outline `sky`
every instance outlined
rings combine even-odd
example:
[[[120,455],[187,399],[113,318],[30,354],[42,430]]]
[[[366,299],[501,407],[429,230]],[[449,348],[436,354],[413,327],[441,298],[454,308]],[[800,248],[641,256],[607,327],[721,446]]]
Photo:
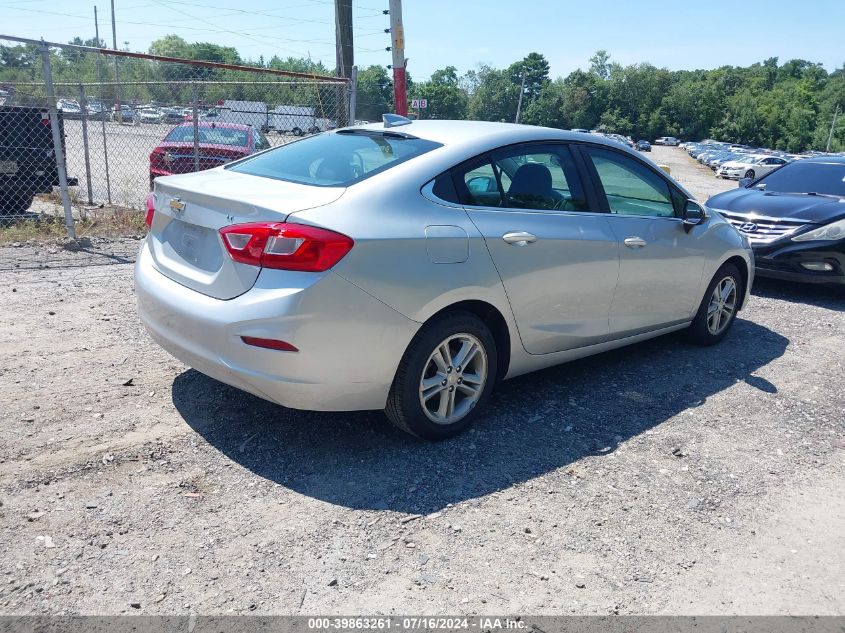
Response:
[[[688,2],[664,0],[578,0],[404,0],[403,11],[408,69],[415,81],[425,79],[436,69],[453,64],[461,74],[482,64],[503,68],[536,50],[549,60],[551,77],[564,76],[577,68],[585,68],[595,50],[606,49],[613,60],[624,65],[645,62],[675,70],[749,64],[777,56],[782,63],[795,57],[821,63],[829,72],[845,65],[845,0],[761,0]],[[322,61],[329,69],[335,66],[333,0],[115,0],[118,47],[145,52],[153,40],[168,34],[177,34],[189,41],[208,41],[237,48],[243,59],[297,56]],[[0,33],[59,42],[94,36],[94,4],[99,12],[100,36],[111,44],[110,6],[108,0],[0,0]],[[390,65],[388,16],[383,14],[389,0],[352,0],[356,65]]]

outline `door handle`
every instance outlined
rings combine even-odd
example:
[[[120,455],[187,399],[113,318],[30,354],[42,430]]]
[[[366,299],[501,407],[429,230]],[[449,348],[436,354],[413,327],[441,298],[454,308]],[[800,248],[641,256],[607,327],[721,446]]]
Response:
[[[624,242],[625,246],[632,248],[642,248],[646,246],[647,242],[643,239],[639,237],[633,236],[625,239]]]
[[[521,231],[512,231],[514,232],[509,232],[503,235],[502,238],[506,243],[516,246],[525,246],[536,241],[537,237],[529,232]]]

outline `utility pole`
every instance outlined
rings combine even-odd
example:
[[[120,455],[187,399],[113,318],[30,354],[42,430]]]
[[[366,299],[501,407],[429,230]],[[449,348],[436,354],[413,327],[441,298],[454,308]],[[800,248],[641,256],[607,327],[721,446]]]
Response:
[[[96,46],[100,48],[99,32],[98,25],[98,20],[97,7],[95,4],[94,8],[95,30],[95,34]],[[98,82],[102,81],[101,74],[101,55],[97,54],[96,62],[97,74],[97,80]]]
[[[523,71],[522,77],[519,96],[518,100],[518,104],[515,118],[514,122],[518,124],[521,110],[521,106],[523,98],[524,93],[525,79],[525,74]]]
[[[352,70],[354,63],[353,28],[351,0],[335,0],[336,34],[336,63],[338,76],[349,79],[352,77]],[[348,108],[342,96],[348,94],[341,86],[337,92],[341,96],[338,100],[338,127],[345,127],[348,123]]]
[[[395,113],[407,117],[408,111],[406,76],[405,44],[402,20],[402,11],[401,0],[389,0],[390,27],[392,43],[392,64],[394,91]]]
[[[837,104],[835,110],[826,147],[826,152],[829,152],[833,136],[836,121],[839,111],[839,104]]]
[[[118,122],[122,122],[122,111],[120,99],[118,68],[118,56],[114,55],[115,85],[115,102],[117,118]],[[113,40],[113,49],[118,50],[117,44],[116,31],[115,11],[114,6],[114,0],[111,0],[111,16]]]

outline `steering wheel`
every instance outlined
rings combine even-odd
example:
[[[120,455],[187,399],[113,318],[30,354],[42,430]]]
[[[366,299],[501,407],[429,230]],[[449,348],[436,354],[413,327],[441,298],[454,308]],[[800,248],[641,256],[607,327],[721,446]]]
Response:
[[[571,211],[575,210],[574,206],[571,200],[564,198],[557,201],[553,207],[553,210]]]

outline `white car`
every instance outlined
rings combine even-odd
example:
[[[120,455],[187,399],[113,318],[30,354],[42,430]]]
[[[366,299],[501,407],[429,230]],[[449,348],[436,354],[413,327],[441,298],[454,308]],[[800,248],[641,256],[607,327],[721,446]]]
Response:
[[[157,108],[148,108],[139,109],[139,119],[141,123],[161,123],[163,119],[163,112]]]
[[[722,164],[717,171],[716,175],[720,178],[738,179],[745,178],[755,179],[767,174],[776,169],[790,162],[788,159],[776,156],[764,155],[756,155],[752,154],[737,160],[728,161]]]
[[[680,141],[674,137],[662,137],[655,139],[653,145],[676,146],[680,145]]]

